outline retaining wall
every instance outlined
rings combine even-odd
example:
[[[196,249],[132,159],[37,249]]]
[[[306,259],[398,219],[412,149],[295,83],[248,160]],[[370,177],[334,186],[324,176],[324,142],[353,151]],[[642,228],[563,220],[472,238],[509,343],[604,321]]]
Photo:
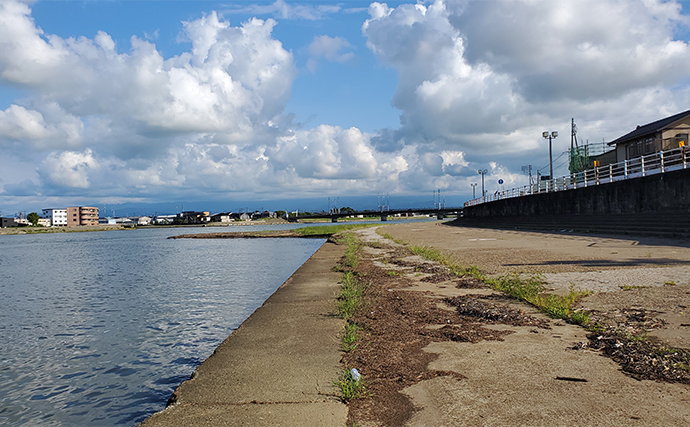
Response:
[[[602,215],[683,212],[690,215],[690,169],[681,170],[577,189],[504,199],[464,208],[464,218],[470,218],[570,215]]]

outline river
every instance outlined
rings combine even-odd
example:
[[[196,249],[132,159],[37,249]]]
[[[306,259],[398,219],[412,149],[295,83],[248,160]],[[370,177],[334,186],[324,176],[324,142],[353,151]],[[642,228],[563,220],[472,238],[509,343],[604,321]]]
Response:
[[[0,236],[0,425],[65,426],[88,426],[135,425],[153,413],[162,409],[174,388],[189,377],[196,367],[322,245],[325,239],[167,239],[170,235],[229,230],[211,227],[188,229],[146,229],[101,232]],[[257,230],[262,227],[232,227],[237,231]]]

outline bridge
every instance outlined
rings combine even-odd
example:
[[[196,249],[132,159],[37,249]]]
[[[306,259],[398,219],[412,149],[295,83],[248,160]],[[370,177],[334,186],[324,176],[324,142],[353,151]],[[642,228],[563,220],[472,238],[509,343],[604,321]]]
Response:
[[[387,221],[389,216],[401,215],[408,216],[434,214],[439,220],[449,215],[461,215],[463,207],[437,208],[415,208],[382,210],[367,210],[343,212],[324,212],[307,214],[287,218],[291,222],[296,222],[305,219],[330,218],[332,223],[338,222],[338,219],[346,217],[355,217],[359,216],[372,217],[380,217],[381,221]]]

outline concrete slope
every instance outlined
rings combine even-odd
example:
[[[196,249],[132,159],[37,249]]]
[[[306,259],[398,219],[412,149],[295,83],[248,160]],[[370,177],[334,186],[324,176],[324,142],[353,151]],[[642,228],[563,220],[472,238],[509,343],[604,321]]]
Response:
[[[143,427],[162,426],[345,426],[348,407],[339,401],[333,382],[340,374],[340,335],[345,323],[333,315],[335,298],[339,288],[339,274],[332,269],[343,253],[343,247],[327,242],[236,331],[217,348],[213,355],[200,365],[190,380],[182,383],[174,393],[175,403],[141,423]]]

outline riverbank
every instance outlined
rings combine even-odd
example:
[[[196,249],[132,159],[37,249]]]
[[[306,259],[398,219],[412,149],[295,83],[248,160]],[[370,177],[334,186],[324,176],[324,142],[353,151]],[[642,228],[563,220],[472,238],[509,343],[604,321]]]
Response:
[[[366,426],[582,425],[591,426],[646,425],[687,425],[690,421],[690,356],[690,242],[679,240],[522,232],[456,227],[449,223],[431,222],[390,225],[353,231],[363,243],[359,251],[361,259],[353,272],[369,284],[363,296],[365,308],[349,321],[358,326],[360,341],[342,354],[339,339],[344,323],[332,316],[340,275],[332,270],[345,249],[328,242],[196,371],[193,379],[182,384],[175,393],[174,404],[144,422],[143,426],[250,425],[346,425]],[[440,253],[491,280],[507,277],[542,277],[546,294],[566,295],[573,286],[587,294],[572,309],[589,313],[600,329],[587,328],[545,315],[537,308],[491,288],[488,283],[470,275],[458,275],[443,264],[424,257]],[[343,405],[332,383],[339,373],[357,367],[367,392]]]
[[[258,309],[197,368],[191,379],[181,384],[175,392],[167,409],[152,416],[142,423],[142,427],[161,426],[183,427],[204,426],[337,426],[346,424],[347,406],[340,401],[333,381],[340,373],[340,343],[338,337],[345,323],[334,315],[334,300],[339,288],[339,274],[333,271],[333,267],[343,254],[344,248],[328,241],[304,264]]]
[[[85,232],[108,231],[115,230],[134,229],[137,227],[117,225],[99,225],[95,226],[63,227],[34,227],[30,226],[26,227],[12,227],[0,228],[0,235],[15,235],[38,234],[66,233],[73,232]]]
[[[364,244],[355,274],[370,281],[363,297],[369,309],[360,312],[351,320],[363,330],[360,344],[344,357],[345,366],[359,369],[370,394],[349,403],[349,424],[368,426],[584,425],[589,426],[648,425],[687,425],[690,420],[690,355],[688,337],[690,320],[689,241],[619,238],[603,236],[520,232],[467,228],[437,223],[386,226],[377,234],[371,230],[357,231]],[[547,295],[566,295],[570,286],[594,291],[572,308],[591,315],[587,328],[548,316],[535,307],[493,289],[488,282],[518,285],[517,273],[527,286],[544,286]],[[437,260],[470,266],[479,264],[481,269],[459,270]],[[532,273],[547,272],[544,282]],[[593,283],[613,285],[597,288]]]

